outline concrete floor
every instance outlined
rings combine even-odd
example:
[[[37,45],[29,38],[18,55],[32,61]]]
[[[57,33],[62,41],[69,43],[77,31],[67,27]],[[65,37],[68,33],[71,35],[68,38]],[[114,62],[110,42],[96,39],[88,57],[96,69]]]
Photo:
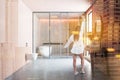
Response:
[[[85,60],[85,69],[86,73],[84,74],[80,74],[76,76],[74,76],[72,64],[72,58],[59,58],[61,59],[57,58],[58,59],[52,58],[54,59],[39,59],[26,65],[22,68],[7,78],[5,79],[8,80],[92,80],[91,77],[91,67],[89,62]],[[79,72],[80,70],[80,66],[79,61],[80,63],[80,59],[77,59],[77,67]]]

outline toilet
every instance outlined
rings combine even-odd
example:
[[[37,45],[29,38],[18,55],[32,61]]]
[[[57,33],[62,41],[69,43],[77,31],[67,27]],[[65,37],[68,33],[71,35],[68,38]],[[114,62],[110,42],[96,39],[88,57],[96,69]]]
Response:
[[[37,60],[38,54],[36,53],[32,53],[32,56],[33,60]]]

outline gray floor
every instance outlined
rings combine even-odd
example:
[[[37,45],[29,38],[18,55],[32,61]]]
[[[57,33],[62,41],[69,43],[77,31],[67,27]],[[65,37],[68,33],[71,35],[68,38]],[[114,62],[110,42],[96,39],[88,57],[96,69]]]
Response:
[[[80,74],[76,76],[74,76],[72,63],[72,59],[71,57],[65,58],[66,57],[62,58],[53,58],[55,57],[48,59],[44,59],[40,58],[37,60],[25,65],[25,66],[7,78],[6,80],[120,80],[120,59],[113,56],[111,57],[103,57],[97,56],[99,57],[92,57],[91,59],[91,63],[86,60],[85,61],[85,72],[87,73],[83,74]],[[78,57],[77,62],[77,68],[79,72],[80,70],[80,60]],[[91,67],[92,65],[92,69],[91,71]]]
[[[85,72],[87,73],[83,74],[80,74],[76,76],[74,76],[72,64],[72,58],[57,58],[45,59],[41,59],[41,58],[37,60],[30,63],[26,65],[22,68],[7,78],[5,79],[8,80],[111,80],[106,76],[104,76],[104,75],[100,70],[96,68],[94,72],[91,72],[91,63],[86,60],[85,61]],[[80,70],[80,60],[78,57],[77,62],[77,68],[79,72]]]
[[[39,59],[26,65],[15,73],[6,79],[7,80],[92,80],[91,77],[91,66],[89,62],[85,60],[85,69],[86,73],[84,74],[80,74],[76,76],[74,76],[72,64],[72,58],[53,58],[51,59]],[[79,72],[80,70],[80,63],[79,65],[80,59],[77,59],[77,68]]]

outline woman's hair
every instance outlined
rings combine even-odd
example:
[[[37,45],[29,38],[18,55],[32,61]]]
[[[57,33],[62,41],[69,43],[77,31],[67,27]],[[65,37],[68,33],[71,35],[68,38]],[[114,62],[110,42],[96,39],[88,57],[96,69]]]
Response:
[[[80,26],[76,26],[75,31],[79,33],[74,34],[74,41],[78,41],[79,40],[79,36]]]
[[[74,41],[78,41],[79,39],[79,34],[74,34]]]

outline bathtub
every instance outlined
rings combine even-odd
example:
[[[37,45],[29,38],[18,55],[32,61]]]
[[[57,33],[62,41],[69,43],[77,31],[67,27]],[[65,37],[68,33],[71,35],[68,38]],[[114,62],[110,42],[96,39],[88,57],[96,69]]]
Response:
[[[43,45],[44,46],[39,46],[38,50],[39,48],[38,52],[39,50],[39,53],[40,55],[44,57],[49,57],[51,53],[52,49],[52,47],[51,46]]]

